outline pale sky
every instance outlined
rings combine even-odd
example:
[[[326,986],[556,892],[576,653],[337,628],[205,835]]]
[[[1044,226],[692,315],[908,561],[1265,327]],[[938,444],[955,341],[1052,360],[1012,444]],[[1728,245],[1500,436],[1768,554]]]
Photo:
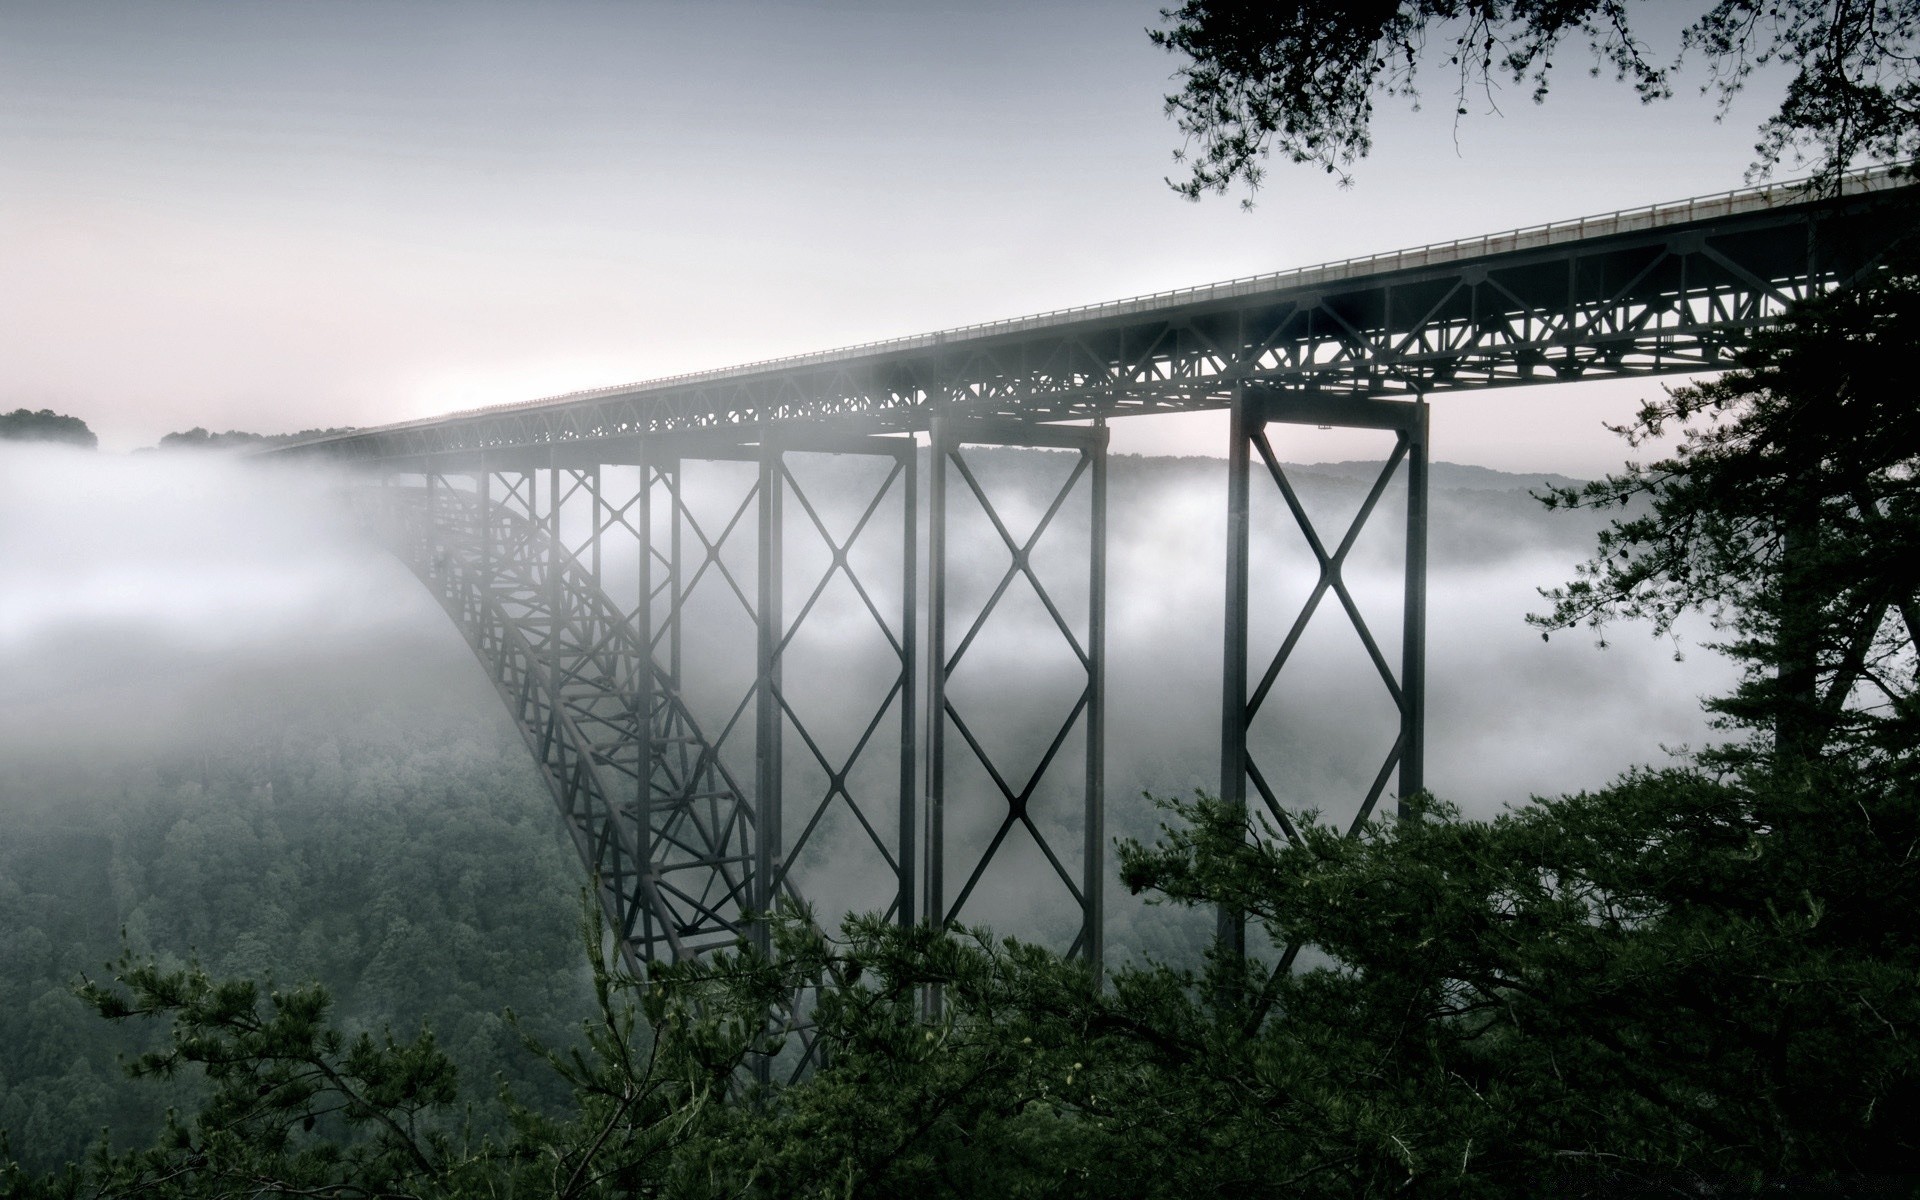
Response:
[[[1313,170],[1276,165],[1250,213],[1230,197],[1187,203],[1164,184],[1179,137],[1160,109],[1178,63],[1146,40],[1161,0],[1052,0],[958,4],[612,0],[0,0],[0,408],[49,407],[85,418],[110,451],[149,445],[169,430],[370,425],[1075,305],[1741,187],[1770,92],[1765,79],[1718,124],[1713,102],[1692,92],[1646,108],[1624,86],[1585,78],[1586,54],[1570,52],[1546,107],[1512,86],[1455,127],[1449,81],[1431,74],[1425,112],[1383,103],[1374,152],[1344,191]],[[1435,398],[1435,457],[1496,467],[1599,474],[1622,452],[1598,422],[1623,419],[1657,383],[1595,383]],[[1204,416],[1118,422],[1118,451],[1221,453],[1225,423]],[[1282,454],[1302,461],[1356,456],[1339,435],[1305,431]]]

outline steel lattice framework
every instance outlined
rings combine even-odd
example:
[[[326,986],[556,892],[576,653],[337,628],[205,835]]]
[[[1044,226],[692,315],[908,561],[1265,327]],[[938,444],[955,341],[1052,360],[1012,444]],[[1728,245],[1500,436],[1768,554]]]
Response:
[[[1030,839],[1079,917],[1067,952],[1100,961],[1103,947],[1104,781],[1104,599],[1106,528],[1106,428],[1038,428],[1013,422],[940,419],[932,429],[930,667],[931,742],[928,756],[927,913],[944,922],[962,921],[983,878],[1016,829]],[[1040,717],[1046,746],[1029,772],[1011,777],[994,750],[971,726],[950,685],[982,630],[990,624],[1011,589],[1030,589],[1074,663],[1076,686],[1067,712]],[[987,445],[1043,446],[1073,452],[1073,468],[1051,494],[1045,510],[1024,539],[1010,530],[993,496],[967,464],[966,448]],[[961,490],[991,526],[993,550],[989,553],[999,579],[973,619],[957,631],[948,606],[950,493]],[[1088,587],[1084,614],[1068,614],[1034,564],[1034,550],[1055,526],[1063,506],[1077,493],[1084,494],[1089,509],[1089,534],[1085,559]],[[977,853],[948,842],[949,733],[954,734],[991,783],[985,805],[994,810],[993,832]],[[1073,871],[1033,816],[1041,786],[1072,771],[1059,753],[1076,732],[1084,744],[1081,771],[1067,786],[1080,794],[1081,869]],[[953,864],[965,877],[949,899],[946,868],[953,851],[961,852]]]
[[[477,653],[540,766],[617,932],[626,944],[648,947],[650,957],[686,957],[732,943],[747,930],[739,915],[750,896],[753,810],[627,618],[603,593],[592,576],[539,518],[539,475],[490,473],[480,476],[477,494],[432,475],[418,488],[392,489],[404,522],[406,559],[443,605]],[[557,513],[563,494],[588,485],[551,474],[548,516]]]
[[[1373,813],[1397,773],[1401,801],[1422,788],[1428,398],[1451,390],[1715,369],[1798,300],[1848,283],[1914,227],[1912,184],[1876,171],[1818,198],[1793,185],[1755,189],[1072,310],[315,439],[277,452],[348,460],[409,484],[384,489],[406,515],[405,555],[461,627],[526,736],[630,956],[638,963],[766,937],[755,915],[849,870],[880,880],[893,919],[966,919],[982,879],[1011,837],[1027,837],[1050,867],[1073,919],[1072,951],[1099,962],[1102,938],[1106,421],[1126,415],[1231,409],[1221,789],[1233,803],[1255,794],[1286,837],[1289,804],[1247,741],[1315,614],[1336,610],[1355,632],[1398,717],[1391,745],[1356,809],[1355,825]],[[1041,722],[1047,745],[1034,770],[1014,773],[974,732],[975,715],[949,686],[1009,589],[1038,601],[1078,672],[1070,710]],[[1292,422],[1388,430],[1396,445],[1355,516],[1335,537],[1316,529],[1275,452],[1267,428]],[[873,695],[839,699],[862,722],[852,743],[831,748],[786,673],[833,585],[881,636]],[[1250,499],[1258,476],[1269,480],[1317,562],[1317,578],[1272,658],[1253,664],[1248,641]],[[1398,647],[1385,647],[1341,577],[1353,544],[1394,482],[1406,485],[1405,596]],[[1031,533],[1016,535],[968,464],[972,446],[1045,446],[1075,454],[1071,474]],[[951,507],[972,504],[995,532],[991,597],[965,629],[949,622]],[[752,680],[712,712],[688,699],[713,663],[686,623],[719,608],[751,625]],[[1086,609],[1068,612],[1032,557],[1070,495],[1087,503]],[[824,454],[885,464],[850,525],[835,529],[791,465]],[[752,480],[717,516],[688,503],[688,472],[704,462],[745,463]],[[1034,820],[1041,793],[1077,807],[1079,862]],[[878,583],[854,559],[899,520],[898,574]],[[949,844],[949,819],[959,810],[988,812],[985,847]],[[803,550],[820,573],[796,591],[788,583]],[[956,795],[962,764],[989,782]],[[1061,752],[1076,736],[1086,751],[1076,769]],[[830,860],[822,828],[843,827]],[[923,527],[918,472],[929,463]]]

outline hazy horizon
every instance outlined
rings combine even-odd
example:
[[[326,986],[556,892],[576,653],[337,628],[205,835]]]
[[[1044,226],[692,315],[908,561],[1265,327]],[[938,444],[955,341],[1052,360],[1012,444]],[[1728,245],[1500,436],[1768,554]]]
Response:
[[[1188,204],[1165,185],[1180,138],[1160,109],[1179,62],[1148,43],[1158,2],[939,5],[493,1],[456,7],[415,0],[348,5],[22,0],[0,9],[0,227],[0,267],[14,284],[0,300],[0,404],[50,408],[84,418],[113,450],[151,443],[168,430],[365,426],[967,325],[1738,188],[1780,73],[1762,69],[1727,113],[1687,89],[1656,106],[1572,63],[1544,106],[1496,86],[1457,123],[1452,104],[1381,106],[1373,151],[1344,190],[1316,172],[1276,166],[1250,212],[1228,196]],[[1594,475],[1617,455],[1599,422],[1627,418],[1653,385],[1626,381],[1442,398],[1435,411],[1435,455],[1456,461]],[[1218,414],[1115,426],[1116,447],[1213,453],[1226,437]],[[1677,49],[1677,25],[1651,12],[1643,29],[1656,56]],[[818,70],[852,55],[861,71]],[[1351,458],[1336,448],[1290,457]]]

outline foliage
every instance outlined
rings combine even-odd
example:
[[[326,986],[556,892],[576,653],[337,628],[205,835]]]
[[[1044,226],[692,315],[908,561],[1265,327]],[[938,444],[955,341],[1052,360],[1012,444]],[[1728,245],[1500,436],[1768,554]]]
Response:
[[[80,996],[107,1020],[154,1019],[167,1026],[166,1047],[140,1055],[127,1068],[133,1078],[169,1078],[191,1072],[207,1082],[195,1113],[185,1120],[171,1112],[153,1146],[117,1154],[104,1139],[84,1164],[36,1179],[12,1163],[0,1194],[26,1197],[411,1196],[549,1195],[562,1198],[659,1194],[671,1153],[696,1132],[760,1038],[725,1036],[739,1026],[708,1017],[697,1002],[713,990],[713,966],[696,968],[704,986],[689,986],[683,971],[665,968],[644,984],[606,960],[603,927],[592,918],[583,925],[594,968],[597,1015],[585,1025],[583,1045],[560,1051],[527,1042],[572,1087],[575,1105],[562,1117],[525,1106],[504,1091],[497,1097],[504,1137],[477,1135],[470,1104],[461,1104],[456,1066],[426,1030],[410,1041],[345,1031],[328,1019],[332,999],[318,984],[280,990],[243,980],[216,981],[198,964],[171,970],[126,955],[115,967],[113,984],[82,983]]]
[[[596,908],[586,902],[585,940],[594,964],[596,1015],[585,1026],[583,1044],[558,1052],[529,1038],[528,1044],[571,1089],[573,1105],[560,1116],[549,1116],[513,1105],[514,1147],[528,1189],[557,1198],[702,1194],[700,1189],[673,1186],[676,1156],[726,1116],[724,1101],[739,1087],[748,1063],[771,1049],[767,1014],[778,1006],[779,971],[749,950],[676,964],[654,964],[644,980],[619,963]]]
[[[1373,822],[1355,838],[1311,819],[1288,844],[1214,800],[1173,803],[1160,839],[1122,847],[1122,879],[1176,904],[1230,905],[1252,915],[1273,944],[1314,947],[1293,971],[1216,956],[1204,973],[1130,968],[1097,989],[1085,965],[984,933],[851,920],[831,939],[800,912],[782,914],[773,959],[748,949],[654,969],[644,981],[603,962],[596,972],[597,1016],[582,1048],[546,1055],[575,1093],[564,1113],[537,1115],[506,1100],[511,1136],[475,1139],[433,1039],[350,1038],[325,1023],[326,998],[123,962],[118,986],[86,989],[105,1015],[160,1014],[174,1022],[169,1046],[135,1063],[142,1075],[200,1066],[213,1086],[192,1119],[174,1119],[154,1149],[95,1158],[67,1178],[10,1177],[16,1194],[220,1194],[238,1184],[269,1194],[883,1196],[1465,1195],[1613,1194],[1639,1187],[1726,1196],[1785,1186],[1866,1189],[1920,1169],[1920,945],[1908,917],[1920,899],[1920,795],[1839,773],[1727,782],[1670,769],[1473,823],[1432,804],[1416,820]],[[804,1042],[816,1069],[799,1083],[782,1083]],[[745,1067],[777,1062],[773,1084],[750,1085]]]
[[[783,986],[807,999],[784,1066],[802,1044],[817,1069],[802,1083],[761,1093],[751,1106],[736,1106],[687,1157],[687,1175],[720,1194],[748,1196],[1060,1196],[1112,1194],[1110,1159],[1123,1131],[1107,1115],[1127,1108],[1121,1097],[1097,1098],[1091,1090],[1091,976],[1085,965],[974,930],[900,929],[876,917],[852,918],[832,940],[802,914],[789,913],[777,928]],[[931,1003],[928,988],[939,988],[939,1003]]]
[[[1844,292],[1805,303],[1781,328],[1762,333],[1736,369],[1712,381],[1669,390],[1620,431],[1636,447],[1678,430],[1683,437],[1673,455],[1580,488],[1555,488],[1544,497],[1550,505],[1612,509],[1639,505],[1600,534],[1597,552],[1570,585],[1545,592],[1554,608],[1531,620],[1545,632],[1622,617],[1647,620],[1663,634],[1688,612],[1704,611],[1720,636],[1715,645],[1745,664],[1746,678],[1735,694],[1708,702],[1732,724],[1780,736],[1782,748],[1800,756],[1848,751],[1858,766],[1910,755],[1920,735],[1915,649],[1920,617],[1920,412],[1904,400],[1906,364],[1920,343],[1920,276],[1897,271]]]
[[[1294,847],[1244,839],[1237,814],[1203,803],[1178,810],[1192,822],[1151,850],[1131,847],[1123,857],[1127,880],[1191,902],[1227,902],[1256,915],[1276,945],[1313,945],[1327,964],[1270,978],[1247,1011],[1262,1027],[1250,1042],[1319,1084],[1327,1111],[1304,1128],[1337,1130],[1302,1149],[1337,1172],[1371,1164],[1371,1178],[1384,1184],[1395,1163],[1434,1190],[1477,1184],[1521,1196],[1555,1173],[1577,1182],[1601,1165],[1647,1178],[1694,1175],[1718,1181],[1912,1170],[1918,1161],[1911,1131],[1920,1067],[1909,1045],[1920,1016],[1899,983],[1920,963],[1902,916],[1917,883],[1908,852],[1918,827],[1913,793],[1848,789],[1845,779],[1744,789],[1680,771],[1632,774],[1603,792],[1542,802],[1488,823],[1451,820],[1444,811],[1348,839],[1318,824]]]
[[[1148,31],[1155,44],[1185,58],[1181,91],[1167,98],[1167,110],[1187,139],[1188,179],[1170,184],[1189,199],[1241,185],[1257,190],[1268,153],[1340,176],[1371,149],[1371,124],[1377,97],[1418,102],[1417,69],[1445,54],[1456,116],[1465,116],[1476,93],[1490,99],[1501,78],[1529,87],[1536,103],[1548,94],[1556,54],[1589,58],[1592,73],[1611,72],[1649,102],[1669,97],[1681,61],[1660,62],[1635,30],[1631,0],[1402,0],[1356,4],[1321,0],[1189,0],[1162,13],[1164,27]],[[1920,153],[1920,3],[1910,0],[1829,3],[1825,0],[1715,0],[1684,29],[1681,51],[1705,58],[1707,84],[1726,105],[1760,69],[1776,64],[1792,72],[1780,108],[1761,125],[1755,172],[1763,175],[1784,160],[1811,161],[1828,187],[1859,161],[1898,162]]]
[[[352,427],[313,428],[291,433],[269,435],[246,431],[232,430],[216,433],[197,426],[189,430],[172,432],[162,436],[158,444],[160,450],[238,449],[275,446],[301,441],[306,439],[350,432]]]
[[[483,1092],[501,1077],[529,1107],[559,1111],[570,1102],[567,1084],[521,1048],[522,1033],[564,1047],[593,1006],[589,969],[573,946],[578,868],[521,745],[490,694],[459,701],[433,693],[429,676],[407,710],[360,705],[354,693],[329,700],[330,676],[305,670],[302,696],[262,716],[256,696],[245,692],[201,715],[205,726],[227,731],[164,752],[140,745],[121,762],[110,747],[85,758],[14,751],[0,793],[7,828],[0,838],[0,1129],[12,1130],[14,1151],[35,1171],[81,1157],[106,1126],[121,1150],[155,1138],[165,1105],[192,1106],[198,1094],[185,1076],[132,1088],[117,1083],[116,1056],[133,1058],[155,1047],[141,1023],[92,1021],[70,992],[73,978],[115,958],[120,944],[172,971],[195,959],[213,979],[319,981],[331,996],[330,1018],[349,1032],[433,1027],[439,1049]],[[503,1136],[505,1114],[487,1105],[475,1120],[480,1133]],[[519,1012],[520,1032],[500,1014],[503,1007]]]
[[[198,1113],[186,1123],[171,1115],[156,1146],[116,1157],[104,1147],[93,1158],[89,1190],[102,1195],[189,1196],[230,1193],[297,1194],[323,1192],[345,1178],[364,1194],[419,1194],[422,1181],[453,1174],[487,1148],[457,1123],[454,1066],[426,1032],[408,1043],[363,1032],[352,1038],[326,1020],[332,1000],[317,984],[266,992],[252,981],[215,981],[197,964],[175,971],[125,957],[117,967],[113,986],[86,982],[79,993],[100,1015],[112,1020],[154,1016],[171,1024],[166,1047],[140,1055],[127,1069],[132,1077],[169,1078],[195,1067],[210,1086]]]
[[[1920,954],[1908,917],[1920,895],[1920,799],[1910,786],[1874,787],[1844,773],[1730,783],[1674,769],[1633,773],[1604,791],[1541,802],[1489,822],[1462,821],[1437,804],[1410,822],[1375,821],[1355,837],[1311,819],[1290,844],[1210,798],[1175,804],[1157,842],[1122,846],[1123,881],[1174,903],[1235,908],[1253,915],[1274,947],[1312,946],[1294,970],[1216,956],[1201,975],[1154,967],[1121,971],[1100,991],[1081,967],[1034,948],[968,931],[898,930],[868,918],[831,941],[803,920],[785,924],[786,963],[821,986],[812,1037],[823,1064],[810,1080],[737,1108],[689,1151],[716,1192],[744,1195],[1306,1196],[1616,1194],[1636,1188],[1722,1195],[1784,1187],[1871,1188],[1920,1169],[1920,1000],[1911,989]],[[922,988],[937,984],[943,1003],[929,1015]]]
[[[64,443],[90,449],[97,448],[98,439],[82,419],[55,413],[49,409],[31,410],[20,408],[8,413],[0,413],[0,440]]]

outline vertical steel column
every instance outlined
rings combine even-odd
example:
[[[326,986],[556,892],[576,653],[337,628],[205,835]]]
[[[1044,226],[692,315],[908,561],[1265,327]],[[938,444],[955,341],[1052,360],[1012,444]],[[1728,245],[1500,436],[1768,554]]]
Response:
[[[720,744],[759,697],[760,679],[755,677],[717,736],[704,729],[680,689],[684,639],[682,621],[689,590],[717,560],[719,545],[707,543],[686,507],[682,486],[683,444],[663,441],[649,443],[641,453],[646,516],[641,524],[643,559],[635,585],[642,589],[636,644],[641,668],[649,676],[646,742],[648,877],[659,902],[658,929],[677,958],[694,957],[742,939],[756,940],[755,923],[743,920],[743,914],[762,911],[756,867],[752,785],[742,786],[727,766]],[[688,532],[707,553],[692,583],[686,580],[681,557]],[[737,511],[743,513],[754,504],[750,496]],[[755,605],[741,598],[750,615]]]
[[[927,702],[924,747],[925,812],[922,831],[923,859],[923,920],[942,929],[947,925],[944,870],[945,780],[940,766],[944,761],[945,748],[946,574],[946,418],[935,415],[929,423],[928,568],[927,627]],[[923,1011],[929,1020],[939,1018],[944,997],[938,985],[928,985],[922,992]]]
[[[1221,732],[1220,800],[1246,819],[1246,753],[1247,721],[1249,560],[1250,546],[1250,423],[1245,386],[1237,386],[1232,402],[1228,463],[1226,597]],[[1222,908],[1217,915],[1217,937],[1225,953],[1240,955],[1245,951],[1244,913]]]
[[[677,697],[681,695],[683,686],[682,615],[679,599],[684,577],[684,550],[682,524],[679,513],[684,476],[682,460],[676,454],[671,466],[669,518],[670,525],[668,574],[671,590],[669,594],[673,599],[668,617],[666,636],[669,642],[669,685]]]
[[[597,464],[587,468],[589,474],[587,484],[591,520],[590,567],[593,580],[604,590],[604,577],[602,569],[602,531],[605,524],[602,513],[601,469]]]
[[[900,835],[898,905],[900,927],[910,927],[917,921],[916,839],[915,835],[916,795],[916,681],[912,676],[918,664],[917,627],[918,459],[917,450],[910,445],[904,456],[901,641],[906,679],[900,693],[902,716],[900,739],[898,819]]]
[[[1221,800],[1246,815],[1248,784],[1255,786],[1280,830],[1290,841],[1296,836],[1274,782],[1260,770],[1248,746],[1250,728],[1324,597],[1333,596],[1368,654],[1399,715],[1395,740],[1360,804],[1349,830],[1357,831],[1369,818],[1395,769],[1399,776],[1397,814],[1411,815],[1410,797],[1423,789],[1426,543],[1428,520],[1428,409],[1423,397],[1411,403],[1374,397],[1353,397],[1241,387],[1234,398],[1229,471],[1226,624],[1223,688]],[[1249,576],[1251,451],[1255,449],[1318,561],[1319,578],[1257,686],[1249,691]],[[1390,430],[1396,444],[1342,538],[1333,547],[1320,535],[1264,432],[1271,422]],[[1406,462],[1407,500],[1401,656],[1397,673],[1379,649],[1343,576],[1344,563],[1401,461]],[[1218,914],[1218,937],[1229,953],[1246,953],[1244,914],[1223,910]],[[1300,947],[1286,947],[1277,970],[1287,970]]]
[[[1394,771],[1400,772],[1399,812],[1408,812],[1406,798],[1423,787],[1425,589],[1428,498],[1427,444],[1428,410],[1424,399],[1409,402],[1367,397],[1347,397],[1259,388],[1236,401],[1229,506],[1228,648],[1223,697],[1229,713],[1223,738],[1223,799],[1244,809],[1247,783],[1252,782],[1287,837],[1295,836],[1278,795],[1249,750],[1246,739],[1253,720],[1325,597],[1334,596],[1371,660],[1399,715],[1396,737],[1354,819],[1354,830],[1368,819]],[[1247,565],[1249,448],[1256,449],[1318,563],[1319,578],[1257,687],[1247,691]],[[1395,446],[1342,538],[1334,545],[1321,536],[1277,456],[1264,429],[1274,423],[1377,429],[1395,434]],[[1408,487],[1401,656],[1397,672],[1380,650],[1344,578],[1343,566],[1381,496],[1404,460]]]
[[[927,691],[926,810],[923,833],[925,856],[923,908],[926,920],[943,928],[947,923],[944,868],[945,793],[944,764],[946,743],[945,714],[946,657],[947,483],[948,419],[937,415],[930,421],[930,437]],[[930,1003],[937,1006],[938,994],[930,992]]]
[[[442,594],[446,588],[446,572],[441,554],[435,549],[442,539],[438,522],[439,517],[437,501],[436,485],[445,486],[437,471],[430,464],[425,470],[425,503],[426,519],[422,527],[427,531],[428,544],[425,550],[428,560],[432,565],[432,591]],[[383,472],[381,479],[381,490],[392,496],[393,472]],[[386,511],[392,512],[393,501],[389,498],[385,504]]]
[[[639,660],[632,686],[636,709],[635,722],[640,742],[637,761],[638,784],[634,812],[640,871],[651,878],[655,856],[653,795],[656,757],[661,753],[657,727],[663,700],[655,654],[653,602],[653,490],[654,449],[651,442],[643,440],[637,446],[638,493],[635,504],[635,525],[638,543],[637,591],[634,621]],[[657,927],[661,915],[650,904],[642,914],[642,945],[652,948],[665,932]]]
[[[1106,834],[1104,817],[1105,711],[1105,626],[1107,559],[1107,427],[1105,417],[1095,420],[1099,448],[1091,466],[1089,581],[1088,685],[1094,699],[1087,712],[1086,737],[1087,794],[1084,814],[1083,893],[1085,900],[1085,923],[1082,936],[1096,974],[1104,969],[1104,899]]]
[[[548,622],[546,656],[556,716],[564,704],[560,646],[563,607],[566,602],[560,556],[565,553],[561,522],[562,493],[556,449],[549,443],[546,470],[548,494],[546,568]],[[530,482],[528,503],[530,510],[535,508],[538,485]],[[531,540],[527,548],[529,556],[539,553],[538,540]],[[539,525],[537,512],[530,512],[533,529]]]
[[[764,953],[770,951],[770,923],[778,889],[780,870],[783,763],[779,657],[783,636],[783,495],[781,446],[771,434],[761,441],[759,454],[758,541],[758,596],[756,610],[758,699],[757,703],[754,873],[751,904],[760,917],[754,924],[753,943]]]
[[[478,484],[478,516],[481,540],[481,569],[478,586],[483,590],[490,587],[494,569],[494,546],[492,514],[492,473],[484,453],[480,457]]]
[[[757,489],[768,539],[762,544],[757,622],[760,653],[756,724],[769,756],[760,762],[774,801],[768,845],[772,872],[768,894],[797,894],[809,888],[799,879],[822,865],[821,823],[850,817],[885,860],[884,869],[895,877],[885,901],[890,919],[912,923],[916,910],[913,822],[917,707],[915,518],[916,452],[912,442],[899,438],[854,436],[803,428],[782,431],[763,440],[756,451],[760,468]],[[851,651],[844,630],[829,635],[822,629],[823,599],[837,579],[849,587],[888,644],[892,678],[863,730],[837,754],[830,751],[807,699],[790,691],[784,667],[792,653]],[[892,493],[899,497],[902,524],[899,625],[890,626],[857,569],[857,546]],[[793,469],[796,456],[859,457],[886,463],[885,473],[859,510],[838,512],[809,492]],[[852,782],[890,708],[899,705],[897,780],[904,787],[872,790]],[[887,790],[906,817],[892,846],[879,834],[868,798]],[[823,704],[838,718],[860,708],[851,687],[829,688]],[[804,774],[821,773],[823,791],[802,783],[786,753],[790,747]],[[848,658],[849,686],[861,679],[858,654]],[[827,551],[822,571],[814,577],[809,551]],[[836,533],[835,517],[857,518]],[[797,517],[791,529],[785,521],[789,511]]]
[[[1410,816],[1409,797],[1424,791],[1424,744],[1427,545],[1429,504],[1428,448],[1429,444],[1429,409],[1423,395],[1418,398],[1418,413],[1401,436],[1407,438],[1407,516],[1404,617],[1401,669],[1403,740],[1404,748],[1400,765],[1398,815],[1403,818]]]

